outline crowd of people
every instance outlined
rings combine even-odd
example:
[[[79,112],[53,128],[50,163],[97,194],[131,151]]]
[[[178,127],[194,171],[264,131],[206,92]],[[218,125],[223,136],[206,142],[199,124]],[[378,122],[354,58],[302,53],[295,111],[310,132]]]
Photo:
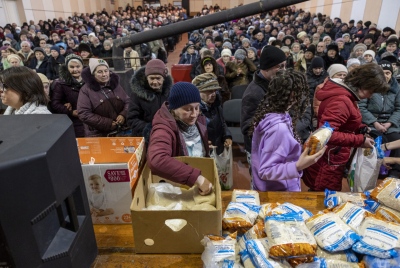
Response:
[[[254,190],[300,191],[300,177],[311,190],[341,190],[341,183],[352,148],[371,148],[374,144],[371,132],[383,136],[385,143],[400,139],[399,37],[391,27],[380,29],[370,21],[347,22],[321,14],[312,14],[292,6],[207,27],[188,33],[188,41],[181,53],[179,64],[191,64],[192,83],[173,81],[166,65],[168,52],[173,51],[180,35],[125,48],[126,68],[134,69],[129,88],[122,88],[118,74],[112,72],[112,39],[131,35],[187,19],[186,10],[168,5],[157,8],[128,7],[108,14],[105,10],[96,14],[75,14],[67,19],[24,23],[21,27],[11,23],[0,29],[2,67],[0,91],[3,104],[9,106],[3,114],[52,113],[67,114],[73,122],[76,137],[105,137],[122,129],[130,129],[130,135],[144,137],[148,148],[148,163],[154,173],[190,186],[197,184],[201,194],[209,194],[212,188],[210,181],[202,176],[200,171],[173,159],[174,155],[209,157],[209,145],[216,146],[218,153],[232,144],[232,136],[224,119],[222,104],[230,99],[232,87],[243,85],[248,86],[242,97],[241,126]],[[327,121],[335,129],[327,147],[312,156],[301,146],[311,133]],[[206,16],[223,10],[218,6],[204,7],[196,16]],[[391,176],[400,177],[400,166],[396,165],[391,169]],[[399,157],[400,151],[393,148],[390,156]]]

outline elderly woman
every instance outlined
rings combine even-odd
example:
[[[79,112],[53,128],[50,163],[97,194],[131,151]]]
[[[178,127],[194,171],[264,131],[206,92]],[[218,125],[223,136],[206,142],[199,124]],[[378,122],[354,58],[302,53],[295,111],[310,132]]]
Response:
[[[218,80],[216,75],[212,73],[204,73],[194,78],[192,84],[196,86],[200,90],[201,101],[200,108],[202,113],[207,119],[207,124],[208,138],[212,145],[217,147],[216,150],[217,154],[221,154],[223,152],[224,146],[227,147],[232,144],[232,137],[224,119],[222,109],[221,102],[221,98],[217,91],[221,88],[219,85]]]
[[[0,90],[2,103],[8,106],[3,115],[39,114],[51,114],[47,107],[48,99],[44,91],[42,81],[36,73],[27,67],[23,66],[17,66],[3,71],[0,75]]]
[[[7,56],[7,60],[3,63],[4,69],[7,69],[11,67],[22,66],[24,65],[23,62],[22,58],[17,54],[11,54]]]
[[[179,156],[205,157],[209,155],[206,121],[205,117],[201,114],[200,107],[201,99],[198,88],[189,82],[177,82],[171,89],[168,101],[164,103],[154,116],[152,129],[148,151],[148,163],[152,173],[172,181],[190,186],[198,185],[200,195],[209,195],[212,191],[212,185],[208,179],[201,175],[201,171],[173,158]]]
[[[65,65],[60,65],[59,79],[54,80],[52,84],[51,97],[51,107],[53,113],[62,114],[67,114],[73,123],[76,137],[85,137],[84,127],[82,121],[78,118],[77,103],[80,90],[84,83],[82,77],[83,61],[81,57],[74,54],[69,54],[65,60]]]
[[[79,119],[84,123],[85,132],[85,136],[90,137],[105,137],[111,132],[115,131],[120,126],[125,125],[130,99],[120,84],[118,75],[109,71],[109,67],[106,61],[101,59],[89,58],[89,68],[85,68],[82,72],[82,77],[85,82],[79,93],[77,107]]]

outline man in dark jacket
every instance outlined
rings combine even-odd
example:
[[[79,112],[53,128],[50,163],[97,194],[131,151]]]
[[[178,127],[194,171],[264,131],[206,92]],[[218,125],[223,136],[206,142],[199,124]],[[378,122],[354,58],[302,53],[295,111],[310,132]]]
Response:
[[[343,57],[339,55],[339,49],[337,44],[333,43],[332,43],[327,46],[327,52],[325,56],[323,56],[323,58],[325,62],[325,67],[326,71],[332,64],[340,64],[344,65],[344,59]]]
[[[160,59],[153,59],[148,62],[145,67],[143,67],[136,71],[131,80],[131,92],[129,109],[127,117],[127,124],[132,127],[132,132],[133,136],[144,137],[147,144],[148,144],[152,127],[152,121],[155,114],[160,107],[168,98],[170,89],[173,83],[172,78],[168,73],[166,65]]]
[[[267,45],[262,49],[260,59],[260,70],[255,72],[253,80],[248,86],[242,98],[241,117],[241,129],[244,136],[245,148],[250,166],[251,166],[250,160],[252,140],[248,133],[252,123],[254,115],[268,88],[269,83],[279,70],[285,69],[286,59],[285,53],[280,49],[276,47]]]

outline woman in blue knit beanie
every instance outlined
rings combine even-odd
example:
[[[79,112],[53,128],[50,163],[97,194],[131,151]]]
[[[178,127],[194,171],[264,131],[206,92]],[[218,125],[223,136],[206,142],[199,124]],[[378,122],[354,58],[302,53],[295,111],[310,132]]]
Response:
[[[164,103],[155,115],[152,124],[153,125],[149,143],[148,154],[148,162],[152,173],[172,181],[189,186],[198,185],[200,195],[209,195],[212,191],[212,185],[208,179],[201,175],[201,171],[175,159],[172,157],[181,156],[204,157],[209,156],[209,151],[207,133],[206,120],[200,111],[200,106],[201,98],[198,88],[192,84],[187,82],[178,82],[171,88],[168,102]]]

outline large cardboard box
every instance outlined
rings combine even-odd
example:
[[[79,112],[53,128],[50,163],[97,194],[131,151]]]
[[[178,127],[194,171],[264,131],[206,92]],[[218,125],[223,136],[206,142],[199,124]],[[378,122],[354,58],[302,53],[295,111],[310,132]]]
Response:
[[[130,207],[132,200],[132,193],[137,182],[144,158],[145,150],[144,139],[135,137],[113,137],[111,138],[77,138],[77,144],[82,166],[86,189],[92,214],[92,220],[94,224],[122,224],[131,223],[131,218]]]
[[[210,158],[184,157],[177,157],[177,159],[191,166],[201,169],[202,175],[211,180],[215,189],[216,199],[216,211],[193,211],[189,210],[177,211],[156,211],[144,210],[148,191],[148,186],[152,183],[156,183],[162,180],[169,182],[174,185],[178,185],[160,177],[153,175],[147,165],[145,165],[134,193],[131,208],[135,247],[136,253],[202,253],[204,249],[200,242],[207,234],[221,235],[222,229],[222,221],[221,190],[216,166],[214,160]],[[180,230],[176,232],[169,228],[164,221],[172,219],[182,219],[187,221],[187,224]]]

